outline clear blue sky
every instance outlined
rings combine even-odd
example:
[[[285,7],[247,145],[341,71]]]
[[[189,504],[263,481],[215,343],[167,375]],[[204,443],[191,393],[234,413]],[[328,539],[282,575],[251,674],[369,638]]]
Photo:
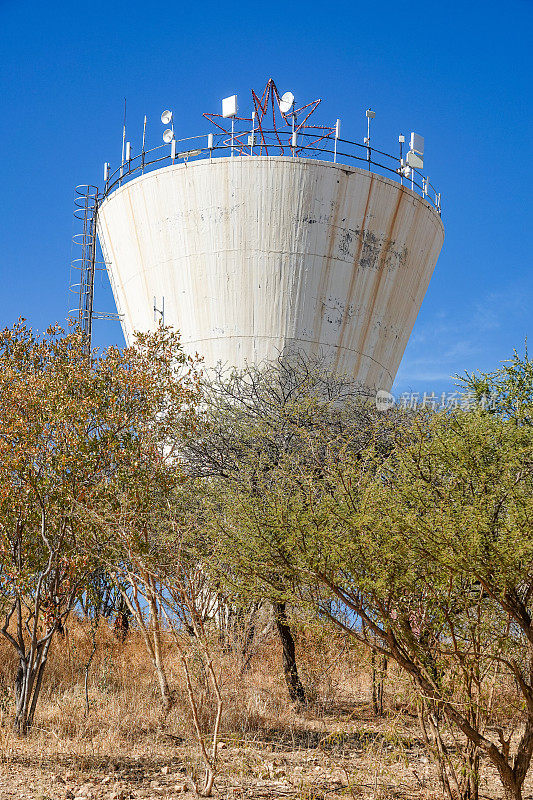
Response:
[[[0,0],[0,61],[2,213],[0,217],[0,325],[11,325],[21,314],[38,329],[65,319],[71,251],[73,188],[78,183],[101,183],[103,161],[116,165],[120,157],[123,99],[127,96],[128,138],[139,142],[144,114],[148,114],[148,141],[159,144],[161,109],[174,108],[179,134],[186,136],[207,131],[201,112],[218,110],[221,97],[237,92],[242,110],[252,87],[259,91],[272,75],[282,92],[290,88],[300,101],[323,97],[320,115],[325,123],[341,117],[343,136],[362,140],[367,106],[375,109],[374,144],[396,153],[398,133],[415,130],[426,136],[425,170],[442,193],[446,241],[398,375],[396,391],[451,388],[450,374],[467,369],[491,369],[515,347],[522,350],[532,316],[532,143],[533,3],[529,0],[422,3],[379,1],[228,3],[205,1],[194,3],[101,2],[77,3],[58,0],[47,3]],[[123,342],[118,323],[95,323],[95,342],[100,345]],[[110,291],[102,279],[97,290],[97,308],[112,309]]]

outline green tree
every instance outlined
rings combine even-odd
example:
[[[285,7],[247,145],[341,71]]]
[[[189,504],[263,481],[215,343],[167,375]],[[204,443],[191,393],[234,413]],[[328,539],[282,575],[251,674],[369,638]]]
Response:
[[[460,385],[477,399],[478,403],[490,413],[508,419],[514,420],[515,424],[533,425],[533,361],[529,357],[526,343],[524,355],[520,355],[515,349],[511,358],[502,362],[499,368],[491,372],[467,373],[462,376],[456,376]]]
[[[371,424],[366,437],[343,433],[335,443],[327,426],[308,451],[317,453],[315,463],[287,456],[265,481],[259,471],[248,470],[249,481],[262,481],[260,492],[243,491],[237,486],[214,499],[211,506],[220,563],[228,562],[241,581],[272,592],[271,573],[280,572],[295,594],[352,636],[367,642],[398,663],[411,677],[420,696],[421,717],[428,744],[440,765],[443,788],[449,797],[477,798],[481,753],[497,768],[506,797],[518,799],[533,753],[533,589],[532,482],[533,450],[530,426],[516,424],[516,417],[479,410],[470,413],[426,414],[406,418],[389,414]],[[521,727],[517,742],[512,727],[500,726],[496,738],[489,733],[495,686],[517,687],[517,714]],[[444,743],[443,724],[457,737],[457,748],[450,750]]]
[[[175,703],[175,696],[169,681],[165,661],[163,641],[176,649],[183,671],[191,715],[192,729],[195,735],[204,772],[201,780],[193,773],[190,777],[196,792],[205,797],[211,796],[217,772],[217,750],[223,702],[211,647],[209,619],[204,612],[205,601],[213,595],[206,579],[206,551],[197,542],[197,507],[193,482],[185,480],[173,458],[166,462],[164,440],[161,449],[162,459],[160,463],[152,457],[147,463],[147,473],[141,478],[136,474],[132,486],[125,482],[123,476],[110,486],[105,499],[79,510],[92,527],[92,548],[98,550],[100,560],[114,578],[142,634],[148,655],[158,679],[162,701],[162,724]],[[212,722],[200,713],[200,699],[206,692],[216,702]],[[200,680],[195,675],[199,666]],[[155,435],[151,427],[150,437]]]
[[[325,446],[324,433],[330,438],[329,447],[342,445],[343,437],[363,436],[368,426],[369,408],[361,406],[362,390],[354,382],[332,374],[320,363],[296,354],[259,367],[249,367],[243,371],[221,372],[204,384],[202,427],[181,446],[185,469],[193,477],[205,478],[212,498],[219,492],[231,496],[235,493],[269,503],[269,488],[291,461],[320,473],[321,453]],[[275,623],[282,647],[282,666],[290,698],[297,703],[306,703],[305,690],[298,674],[295,643],[287,611],[291,580],[279,567],[270,570],[271,589],[269,596],[272,603]],[[255,592],[256,584],[250,583],[246,588],[241,583],[234,597],[240,605],[245,597],[250,609],[262,598]],[[230,566],[231,559],[224,562],[225,567]],[[215,577],[214,587],[220,585]]]

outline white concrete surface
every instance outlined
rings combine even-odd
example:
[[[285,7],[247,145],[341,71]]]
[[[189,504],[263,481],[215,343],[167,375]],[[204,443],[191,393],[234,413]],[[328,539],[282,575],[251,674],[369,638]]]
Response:
[[[165,322],[179,328],[186,351],[204,356],[207,367],[218,362],[239,367],[277,357],[278,353],[297,349],[327,358],[336,371],[349,374],[369,387],[390,389],[443,244],[444,232],[440,217],[426,200],[394,181],[358,168],[307,159],[254,156],[204,160],[173,165],[130,180],[107,198],[99,210],[98,229],[126,339],[131,341],[133,331],[154,328],[153,298],[160,309],[164,296]]]

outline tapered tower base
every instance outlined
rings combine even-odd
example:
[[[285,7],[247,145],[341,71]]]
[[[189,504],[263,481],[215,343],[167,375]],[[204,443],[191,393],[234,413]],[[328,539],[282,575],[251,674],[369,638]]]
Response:
[[[439,214],[425,199],[394,181],[368,171],[332,163],[301,158],[256,156],[203,160],[166,167],[129,181],[107,198],[98,211],[98,231],[127,342],[135,331],[155,328],[164,312],[164,322],[180,330],[185,351],[203,356],[207,367],[219,363],[238,367],[271,359],[288,350],[325,358],[333,370],[349,375],[370,388],[390,389],[443,244],[444,232]]]

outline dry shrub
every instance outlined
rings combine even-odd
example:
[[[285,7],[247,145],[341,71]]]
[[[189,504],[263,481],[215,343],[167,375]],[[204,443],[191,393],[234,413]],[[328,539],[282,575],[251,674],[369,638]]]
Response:
[[[214,628],[209,629],[210,647],[224,699],[221,737],[228,747],[221,751],[220,768],[228,780],[240,782],[266,778],[273,751],[282,752],[279,769],[291,772],[291,763],[308,772],[314,782],[314,770],[324,768],[358,797],[380,796],[399,784],[428,793],[437,780],[425,758],[416,715],[416,699],[411,685],[395,664],[389,664],[385,684],[385,716],[378,720],[372,713],[370,653],[361,645],[328,626],[300,617],[292,620],[300,672],[312,702],[304,709],[296,709],[289,701],[281,664],[281,647],[275,631],[260,640],[245,672],[238,641],[233,651]],[[54,644],[32,735],[24,743],[9,732],[13,717],[12,684],[17,663],[8,644],[0,640],[0,712],[1,760],[6,763],[30,759],[45,769],[68,768],[80,773],[97,769],[112,770],[129,759],[176,760],[182,770],[193,771],[198,768],[197,751],[181,663],[170,636],[164,638],[164,654],[169,680],[176,702],[164,725],[161,724],[159,687],[140,634],[133,626],[124,644],[115,637],[111,626],[103,621],[95,632],[96,649],[89,672],[89,709],[87,713],[84,685],[85,669],[93,648],[93,632],[88,622],[73,615],[63,638],[58,637]],[[209,731],[217,706],[198,663],[193,659],[190,666],[203,730]],[[516,688],[500,683],[494,696],[494,722],[504,726],[515,713]]]
[[[141,636],[133,626],[124,644],[115,637],[111,626],[102,621],[95,631],[86,620],[72,615],[63,637],[57,636],[51,651],[36,719],[36,726],[47,730],[55,737],[69,739],[81,738],[127,740],[152,733],[158,728],[160,699],[153,669],[147,657]],[[259,643],[247,669],[242,671],[242,658],[220,639],[219,631],[211,630],[211,644],[224,697],[223,734],[240,736],[253,734],[279,727],[294,720],[295,712],[288,700],[281,664],[281,648],[277,635],[273,633]],[[299,667],[311,701],[320,710],[343,696],[362,697],[368,692],[369,681],[359,645],[349,643],[329,628],[297,621],[296,628]],[[174,736],[188,736],[191,728],[189,706],[179,657],[169,635],[164,641],[164,656],[176,704],[167,723]],[[17,661],[10,644],[0,639],[0,719],[6,724],[12,711],[11,698]],[[209,724],[214,713],[213,699],[206,690],[201,670],[192,661],[192,669],[202,720]],[[97,648],[90,665],[88,684],[89,710],[87,714],[84,688],[85,672],[93,647],[93,635]]]
[[[87,713],[84,684],[85,670],[93,648],[93,630],[88,622],[73,615],[63,636],[56,639],[50,656],[36,719],[36,728],[47,732],[53,740],[88,742],[97,750],[139,741],[157,735],[174,737],[176,741],[190,738],[192,729],[189,704],[180,660],[169,634],[164,641],[164,656],[176,702],[163,730],[160,724],[160,695],[153,668],[146,655],[141,635],[133,626],[124,644],[115,637],[111,626],[102,621],[95,632],[96,650],[90,667],[88,684],[89,708]],[[281,735],[325,717],[349,716],[365,707],[370,715],[371,681],[370,653],[361,645],[328,626],[301,617],[293,620],[299,669],[311,703],[306,710],[298,712],[289,701],[281,664],[281,645],[274,631],[258,644],[247,670],[243,671],[241,657],[222,641],[216,628],[210,631],[210,644],[224,699],[222,736],[238,741],[242,738]],[[391,719],[399,713],[416,714],[416,699],[409,681],[394,664],[389,664],[385,684],[385,711]],[[0,723],[6,728],[10,725],[13,711],[13,682],[17,664],[12,647],[0,639]],[[210,695],[202,671],[192,660],[191,665],[201,722],[208,730],[215,713],[215,699]],[[516,696],[514,687],[501,685],[495,695],[494,722],[504,726],[515,712]]]

